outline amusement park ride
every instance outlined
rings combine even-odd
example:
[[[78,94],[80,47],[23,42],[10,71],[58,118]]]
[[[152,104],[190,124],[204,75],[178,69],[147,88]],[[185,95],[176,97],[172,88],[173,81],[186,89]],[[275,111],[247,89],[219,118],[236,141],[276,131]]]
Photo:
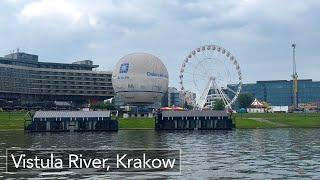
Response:
[[[180,81],[181,91],[184,93],[191,90],[196,93],[196,100],[195,104],[191,104],[195,109],[200,110],[213,107],[215,102],[219,99],[223,101],[226,109],[232,109],[232,105],[236,100],[240,93],[242,85],[242,75],[239,64],[235,57],[230,52],[224,48],[216,45],[206,45],[197,48],[191,51],[184,60],[181,66],[180,73]],[[292,76],[293,86],[293,106],[294,110],[298,110],[298,75],[296,69],[295,51],[296,45],[295,43],[292,44],[293,52],[293,72]],[[232,89],[231,87],[227,85],[232,85]]]
[[[222,47],[215,45],[205,45],[192,50],[190,54],[185,58],[181,66],[180,73],[180,84],[182,93],[188,90],[193,90],[196,94],[196,103],[192,104],[194,108],[200,110],[214,107],[214,102],[219,99],[223,101],[225,108],[232,109],[232,105],[236,100],[241,90],[242,82],[242,75],[238,61],[236,59],[229,51]],[[232,84],[235,89],[228,87],[228,84]]]

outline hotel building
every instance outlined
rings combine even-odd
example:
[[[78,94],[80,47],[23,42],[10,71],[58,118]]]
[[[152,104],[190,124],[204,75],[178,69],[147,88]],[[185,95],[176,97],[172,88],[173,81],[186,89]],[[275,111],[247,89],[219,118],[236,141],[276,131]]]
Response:
[[[71,101],[77,104],[82,104],[92,102],[100,101],[114,96],[114,93],[111,81],[112,71],[96,71],[95,69],[99,65],[93,65],[92,60],[87,60],[77,61],[70,64],[66,63],[38,62],[38,55],[29,54],[20,52],[16,52],[0,58],[0,100],[13,102],[20,105],[25,104],[30,104],[39,102],[54,101]]]

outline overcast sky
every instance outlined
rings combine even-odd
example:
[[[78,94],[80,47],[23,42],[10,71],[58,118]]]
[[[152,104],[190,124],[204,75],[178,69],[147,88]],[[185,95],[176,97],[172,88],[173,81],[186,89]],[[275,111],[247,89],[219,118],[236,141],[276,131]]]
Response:
[[[171,86],[177,86],[179,70],[182,61],[189,53],[193,49],[205,44],[216,44],[224,47],[236,56],[241,66],[245,83],[261,80],[289,79],[292,71],[291,56],[291,42],[297,42],[297,68],[300,78],[311,78],[319,81],[320,57],[319,43],[320,37],[320,0],[201,0],[197,1],[175,0],[121,0],[117,1],[97,0],[0,0],[0,55],[2,56],[17,48],[24,52],[38,54],[40,61],[48,61],[69,63],[76,59],[91,59],[104,70],[112,70],[118,59],[127,54],[134,52],[145,52],[153,54],[163,60],[169,72]]]

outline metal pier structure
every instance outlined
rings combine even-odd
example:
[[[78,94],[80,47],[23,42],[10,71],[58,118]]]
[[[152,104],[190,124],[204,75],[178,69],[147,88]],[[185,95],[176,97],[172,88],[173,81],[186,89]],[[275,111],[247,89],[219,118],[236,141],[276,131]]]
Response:
[[[207,110],[209,111],[201,110],[192,110],[190,111],[165,111],[158,113],[155,119],[155,126],[156,130],[230,130],[235,128],[231,118],[227,112],[223,111],[217,111]]]
[[[118,131],[118,121],[111,119],[111,111],[37,111],[33,116],[31,121],[25,123],[25,130],[29,132],[65,132],[86,131]]]

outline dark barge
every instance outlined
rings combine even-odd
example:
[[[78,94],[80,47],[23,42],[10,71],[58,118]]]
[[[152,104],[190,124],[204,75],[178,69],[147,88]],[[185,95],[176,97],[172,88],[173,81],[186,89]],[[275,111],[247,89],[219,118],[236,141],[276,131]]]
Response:
[[[223,111],[219,111],[207,110],[203,111],[197,110],[192,110],[188,111],[163,111],[158,113],[155,118],[155,126],[156,130],[232,130],[235,126],[232,121],[231,116],[227,112]]]
[[[25,130],[29,132],[64,132],[85,131],[118,131],[118,121],[111,119],[111,111],[37,111],[33,116],[31,121],[25,123]]]

